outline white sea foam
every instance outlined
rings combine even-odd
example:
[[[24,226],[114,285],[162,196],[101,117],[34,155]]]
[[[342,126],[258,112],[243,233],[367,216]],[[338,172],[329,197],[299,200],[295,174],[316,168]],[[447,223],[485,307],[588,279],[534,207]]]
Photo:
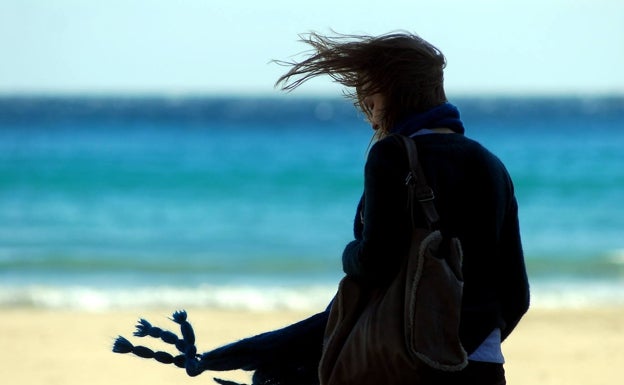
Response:
[[[178,308],[199,307],[221,309],[240,309],[257,311],[278,310],[309,310],[324,309],[332,298],[336,288],[328,286],[285,287],[219,286],[203,286],[191,288],[161,286],[157,287],[117,288],[111,289],[81,286],[40,286],[0,287],[0,307],[27,307],[57,309],[71,309],[91,311],[102,311],[114,309],[130,309],[140,307],[162,308]]]
[[[615,280],[606,281],[602,280],[568,280],[564,279],[558,280],[539,281],[532,285],[531,303],[532,307],[541,308],[584,308],[610,306],[624,306],[624,280],[619,281]]]
[[[335,293],[336,285],[300,286],[275,286],[227,285],[219,286],[175,287],[171,286],[110,288],[79,286],[0,286],[0,307],[24,307],[54,309],[68,309],[90,311],[102,311],[118,309],[157,308],[167,308],[174,309],[198,307],[213,309],[231,309],[257,311],[286,310],[319,311],[326,307]],[[583,308],[605,306],[624,306],[624,281],[602,281],[550,280],[533,283],[531,289],[531,308]]]

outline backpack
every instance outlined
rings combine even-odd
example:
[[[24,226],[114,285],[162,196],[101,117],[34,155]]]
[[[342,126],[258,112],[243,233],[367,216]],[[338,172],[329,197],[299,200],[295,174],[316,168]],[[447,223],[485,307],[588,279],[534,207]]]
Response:
[[[426,183],[423,171],[419,164],[416,145],[413,140],[401,135],[394,135],[405,147],[410,168],[405,182],[408,188],[408,205],[412,218],[412,232],[411,245],[399,273],[387,288],[366,288],[348,276],[342,279],[331,309],[325,333],[323,351],[319,367],[320,385],[411,385],[423,383],[431,370],[446,371],[459,371],[467,365],[467,355],[459,340],[459,327],[463,286],[462,269],[462,251],[459,239],[445,236],[437,227],[439,219],[434,203],[434,193]],[[420,206],[428,224],[427,228],[416,227],[413,215],[416,201]]]

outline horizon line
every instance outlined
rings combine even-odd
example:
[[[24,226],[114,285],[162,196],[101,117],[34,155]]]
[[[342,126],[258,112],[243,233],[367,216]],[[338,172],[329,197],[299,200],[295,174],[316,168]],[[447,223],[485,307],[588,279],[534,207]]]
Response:
[[[280,91],[266,92],[207,91],[197,91],[145,90],[109,90],[105,91],[87,90],[34,90],[4,91],[0,90],[0,98],[4,99],[13,98],[105,98],[133,99],[137,98],[176,99],[208,99],[212,98],[279,99],[346,99],[343,94],[332,92],[305,91],[297,92],[284,92]],[[607,91],[603,90],[587,91],[493,91],[447,92],[447,98],[451,100],[457,98],[624,98],[624,91]]]

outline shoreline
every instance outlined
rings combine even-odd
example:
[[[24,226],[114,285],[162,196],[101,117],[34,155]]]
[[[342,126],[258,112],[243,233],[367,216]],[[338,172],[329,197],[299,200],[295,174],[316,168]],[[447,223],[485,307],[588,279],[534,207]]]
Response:
[[[177,325],[168,319],[171,315],[171,310],[146,309],[94,312],[71,310],[56,310],[3,308],[0,323],[3,345],[0,356],[5,368],[4,379],[6,383],[29,384],[61,384],[68,385],[124,383],[175,384],[197,384],[197,380],[189,377],[179,368],[132,356],[112,353],[113,340],[120,334],[135,343],[175,353],[175,348],[155,339],[138,339],[132,336],[137,319],[143,317],[154,325],[178,333]],[[613,384],[620,381],[619,365],[624,361],[624,307],[597,307],[581,309],[531,309],[503,346],[506,363],[507,383],[512,384],[528,384],[553,385],[577,383],[587,385]],[[202,352],[253,335],[286,326],[313,314],[305,311],[248,311],[190,308],[187,313],[196,333],[198,350]],[[209,385],[213,376],[249,384],[250,373],[237,371],[233,372],[205,372],[199,378]]]
[[[69,310],[97,312],[122,312],[134,309],[183,309],[187,308],[210,309],[217,311],[250,311],[263,312],[274,311],[315,312],[326,307],[335,294],[339,277],[333,279],[290,282],[283,283],[283,277],[272,281],[247,281],[231,284],[205,284],[181,286],[169,285],[110,285],[59,283],[36,284],[26,283],[0,284],[0,309],[38,309],[54,311],[64,311]],[[624,307],[624,281],[617,279],[581,279],[565,278],[540,279],[532,278],[531,282],[531,305],[533,309],[580,309]]]

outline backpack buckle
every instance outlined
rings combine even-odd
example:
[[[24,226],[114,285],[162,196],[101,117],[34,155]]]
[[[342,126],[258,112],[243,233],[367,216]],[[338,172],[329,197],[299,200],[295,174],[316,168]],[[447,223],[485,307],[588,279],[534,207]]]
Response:
[[[416,192],[416,197],[419,202],[425,202],[432,201],[436,198],[435,197],[433,190],[429,187],[424,188],[420,189]]]
[[[413,172],[409,170],[408,174],[405,179],[405,185],[408,186],[415,184],[416,178]]]

